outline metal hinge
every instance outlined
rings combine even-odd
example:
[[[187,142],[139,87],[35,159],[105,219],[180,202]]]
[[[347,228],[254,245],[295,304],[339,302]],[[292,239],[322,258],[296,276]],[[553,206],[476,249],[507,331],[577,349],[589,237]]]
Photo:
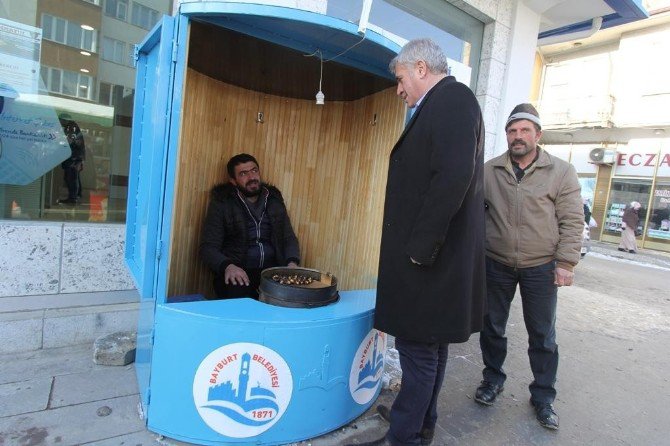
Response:
[[[172,62],[175,63],[176,63],[177,59],[177,53],[178,45],[175,40],[173,43],[172,54]]]
[[[133,64],[135,68],[139,59],[139,46],[140,45],[136,44],[134,45],[133,46],[133,56],[132,54],[133,60]]]

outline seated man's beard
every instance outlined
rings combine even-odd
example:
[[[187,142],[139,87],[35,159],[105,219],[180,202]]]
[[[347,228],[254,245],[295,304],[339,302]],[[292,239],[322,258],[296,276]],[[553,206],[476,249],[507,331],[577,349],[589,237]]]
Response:
[[[252,197],[260,195],[262,188],[260,187],[260,183],[261,182],[253,180],[255,181],[251,181],[244,187],[242,187],[238,185],[237,187],[240,192],[245,196],[248,197]],[[252,184],[258,184],[259,187],[255,190],[247,190],[249,189],[245,188]]]

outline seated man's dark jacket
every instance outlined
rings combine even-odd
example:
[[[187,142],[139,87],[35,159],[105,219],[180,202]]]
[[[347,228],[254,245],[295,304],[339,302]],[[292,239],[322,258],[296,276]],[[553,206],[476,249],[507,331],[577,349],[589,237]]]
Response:
[[[223,274],[227,266],[231,264],[241,267],[245,266],[248,244],[248,234],[247,219],[251,218],[238,195],[237,188],[229,183],[218,185],[212,189],[210,201],[201,236],[200,247],[200,255],[207,266],[216,274]],[[271,240],[275,251],[275,257],[278,265],[285,265],[292,261],[299,264],[299,247],[297,238],[294,232],[280,191],[276,187],[266,184],[262,185],[269,193],[265,212],[269,217],[272,228]]]

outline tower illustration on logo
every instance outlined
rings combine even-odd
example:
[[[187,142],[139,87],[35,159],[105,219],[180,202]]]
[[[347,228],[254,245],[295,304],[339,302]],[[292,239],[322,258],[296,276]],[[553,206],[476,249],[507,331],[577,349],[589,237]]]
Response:
[[[193,391],[196,408],[203,419],[212,429],[224,435],[237,438],[244,438],[256,435],[266,430],[278,421],[285,411],[292,393],[292,378],[286,362],[275,352],[263,346],[255,344],[239,343],[222,347],[209,354],[200,364],[194,380]]]
[[[214,403],[201,406],[218,411],[239,423],[251,426],[260,426],[271,422],[277,414],[279,409],[274,392],[261,386],[260,383],[254,388],[248,389],[250,361],[252,356],[248,352],[242,355],[241,365],[238,379],[239,385],[236,391],[231,380],[216,386],[210,387],[208,394],[208,401]],[[259,409],[268,409],[275,412],[270,414],[264,419],[251,419],[235,410],[238,408],[242,409],[246,413]],[[221,402],[230,403],[238,407],[231,407],[228,405],[222,405]]]
[[[366,404],[371,401],[380,386],[384,368],[384,361],[386,349],[386,334],[373,329],[362,341],[354,358],[350,374],[349,385],[351,394],[354,400],[360,404]]]
[[[328,390],[341,383],[346,383],[346,377],[342,375],[331,377],[330,373],[331,369],[330,346],[325,344],[322,359],[321,368],[312,370],[309,374],[301,378],[299,384],[298,388],[302,390],[313,387]]]

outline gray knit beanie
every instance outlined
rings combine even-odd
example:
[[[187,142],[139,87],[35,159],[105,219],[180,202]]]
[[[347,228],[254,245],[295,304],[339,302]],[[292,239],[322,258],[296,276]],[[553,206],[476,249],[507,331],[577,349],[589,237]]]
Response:
[[[523,103],[518,105],[513,109],[508,118],[505,127],[506,130],[511,123],[518,120],[525,119],[530,121],[534,123],[541,129],[542,127],[538,112],[532,104],[528,103]]]

